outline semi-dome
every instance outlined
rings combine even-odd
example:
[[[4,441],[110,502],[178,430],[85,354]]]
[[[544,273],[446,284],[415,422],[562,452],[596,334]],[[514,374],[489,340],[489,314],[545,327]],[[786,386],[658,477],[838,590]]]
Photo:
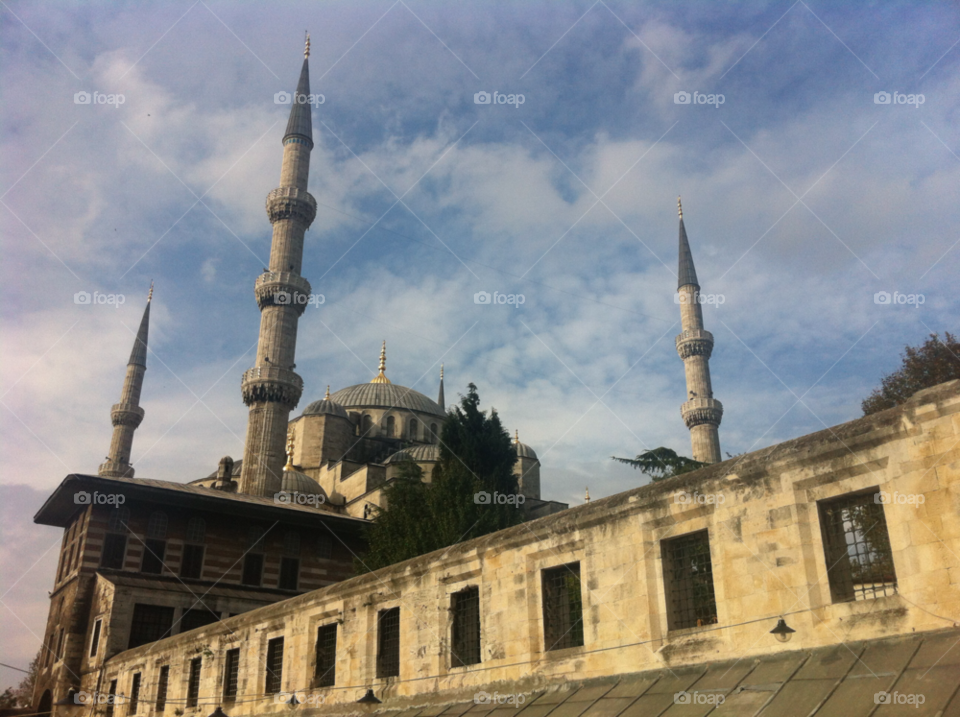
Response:
[[[281,482],[281,492],[294,494],[322,496],[326,499],[326,494],[324,490],[315,480],[304,474],[294,470],[288,470],[284,469]]]
[[[407,409],[442,417],[446,416],[445,412],[437,403],[421,393],[409,388],[390,383],[363,383],[339,390],[331,396],[331,400],[339,404],[346,409],[355,408],[380,408],[385,409],[394,408]]]
[[[440,457],[440,447],[436,444],[424,444],[403,449],[391,455],[386,459],[385,464],[391,464],[409,458],[417,463],[438,462]]]

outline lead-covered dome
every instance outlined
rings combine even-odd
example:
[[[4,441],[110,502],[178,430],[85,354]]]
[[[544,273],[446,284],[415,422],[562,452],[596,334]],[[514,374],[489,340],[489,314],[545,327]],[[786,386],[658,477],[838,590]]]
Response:
[[[390,383],[364,383],[339,390],[330,397],[332,401],[347,409],[356,408],[396,408],[407,409],[442,417],[446,416],[445,412],[437,403],[421,393],[409,388]]]
[[[385,464],[395,463],[409,458],[418,463],[438,462],[440,457],[440,447],[436,444],[424,444],[403,449],[391,455],[386,459]]]
[[[324,490],[315,480],[304,474],[294,470],[285,470],[283,472],[281,484],[281,492],[285,493],[305,495],[322,496],[326,499],[326,494]]]
[[[349,420],[348,414],[342,405],[332,400],[326,398],[310,403],[303,413],[304,416],[313,415],[332,415],[341,417]]]

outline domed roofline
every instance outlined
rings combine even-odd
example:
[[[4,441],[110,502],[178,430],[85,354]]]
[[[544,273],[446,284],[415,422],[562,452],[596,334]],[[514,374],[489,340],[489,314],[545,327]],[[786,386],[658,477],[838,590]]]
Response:
[[[418,391],[392,383],[364,383],[342,389],[331,395],[331,400],[347,409],[377,408],[386,410],[395,409],[405,409],[433,415],[442,418],[446,417],[445,411],[434,401]]]

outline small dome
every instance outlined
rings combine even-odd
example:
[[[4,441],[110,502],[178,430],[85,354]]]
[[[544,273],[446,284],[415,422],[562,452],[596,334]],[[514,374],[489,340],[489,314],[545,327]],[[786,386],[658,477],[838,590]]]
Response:
[[[294,470],[284,470],[281,485],[281,492],[308,495],[317,495],[326,497],[325,491],[315,480],[304,474]]]
[[[335,415],[349,420],[348,414],[342,405],[329,399],[325,398],[311,403],[307,406],[302,415],[306,416],[313,415]]]
[[[386,459],[385,464],[395,463],[408,458],[412,459],[415,463],[421,463],[438,462],[440,457],[440,449],[438,445],[434,444],[425,444],[403,449],[393,454]]]
[[[514,444],[518,458],[527,458],[537,460],[537,453],[528,445],[520,442],[518,432],[516,430]]]

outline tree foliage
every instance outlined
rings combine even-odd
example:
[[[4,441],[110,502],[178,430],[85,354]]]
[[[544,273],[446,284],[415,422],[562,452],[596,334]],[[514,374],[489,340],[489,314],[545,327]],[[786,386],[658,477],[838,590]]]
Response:
[[[0,694],[0,708],[25,708],[31,706],[42,653],[42,647],[27,668],[27,673],[16,688],[9,687]]]
[[[664,447],[659,447],[644,452],[631,459],[612,456],[613,460],[629,465],[650,476],[653,481],[658,481],[695,470],[708,464],[679,455],[671,449]]]
[[[881,386],[873,391],[869,397],[862,402],[862,411],[867,415],[900,405],[906,401],[916,392],[960,377],[960,343],[954,335],[946,331],[942,340],[937,333],[930,334],[929,338],[921,345],[916,347],[906,346],[903,354],[901,367],[881,380]]]
[[[380,568],[517,524],[521,519],[521,513],[515,502],[499,503],[492,499],[493,494],[515,496],[518,492],[518,482],[513,470],[516,459],[516,451],[496,412],[492,411],[489,416],[479,408],[480,399],[475,385],[469,384],[467,393],[448,414],[440,433],[440,457],[433,470],[430,483],[424,483],[421,469],[411,460],[402,462],[396,479],[384,489],[386,509],[378,511],[366,531],[369,550],[357,567],[359,572]],[[477,493],[485,493],[492,497],[489,502],[474,499]]]

